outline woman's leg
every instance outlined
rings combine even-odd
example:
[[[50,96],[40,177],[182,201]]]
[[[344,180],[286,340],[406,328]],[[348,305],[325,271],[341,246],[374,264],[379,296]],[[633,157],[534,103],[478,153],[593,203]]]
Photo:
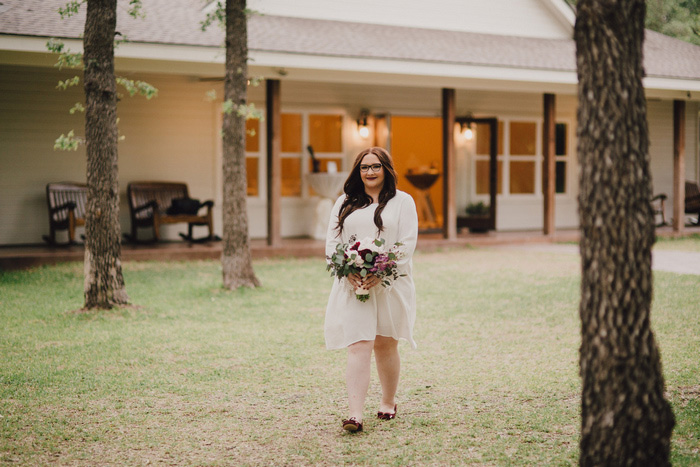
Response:
[[[398,386],[400,370],[400,358],[398,350],[398,341],[394,338],[377,335],[374,344],[374,348],[377,370],[382,389],[382,396],[379,411],[393,413],[395,405],[395,397]]]
[[[349,417],[354,417],[358,422],[362,422],[364,405],[365,400],[369,387],[370,377],[371,357],[374,341],[361,341],[351,344],[348,348],[348,357],[346,373],[346,379],[349,401]]]

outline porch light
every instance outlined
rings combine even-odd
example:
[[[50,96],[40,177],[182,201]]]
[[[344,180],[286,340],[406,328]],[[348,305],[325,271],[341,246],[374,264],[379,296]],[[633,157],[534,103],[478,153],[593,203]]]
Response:
[[[469,123],[462,123],[461,126],[461,130],[462,134],[465,139],[465,140],[470,141],[472,140],[474,136],[474,132],[472,128],[472,124],[471,122]]]
[[[358,132],[361,138],[367,139],[369,135],[368,118],[369,114],[368,110],[364,109],[360,112],[360,116],[357,121]]]

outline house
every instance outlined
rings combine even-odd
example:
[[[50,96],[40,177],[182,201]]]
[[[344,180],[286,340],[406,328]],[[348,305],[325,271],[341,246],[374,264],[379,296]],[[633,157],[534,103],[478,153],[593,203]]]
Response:
[[[416,197],[422,230],[439,229],[453,236],[469,205],[480,201],[491,207],[489,226],[498,230],[574,229],[578,224],[576,134],[577,82],[573,35],[574,13],[564,0],[357,0],[352,2],[320,0],[249,0],[248,7],[257,12],[249,20],[249,76],[267,79],[259,86],[249,86],[249,101],[267,113],[266,122],[248,121],[247,171],[250,236],[275,241],[281,237],[314,236],[327,217],[327,207],[355,154],[368,145],[385,145],[393,155],[400,178],[399,187]],[[119,163],[122,230],[130,230],[125,189],[134,180],[171,180],[188,182],[192,197],[216,200],[216,230],[221,231],[222,154],[220,136],[224,68],[223,31],[215,25],[201,32],[200,24],[214,4],[192,0],[143,0],[145,20],[128,17],[128,1],[120,0],[117,30],[129,41],[116,48],[116,74],[149,82],[160,90],[156,100],[122,97],[119,104],[120,128]],[[48,37],[61,38],[73,52],[80,50],[85,13],[61,20],[57,11],[67,0],[2,0],[0,10],[0,245],[39,243],[48,230],[44,186],[51,181],[85,181],[85,152],[53,151],[55,137],[70,130],[83,134],[83,117],[68,110],[84,98],[80,86],[58,91],[56,83],[76,75],[76,70],[55,68],[56,57],[46,51]],[[678,205],[673,183],[699,179],[700,48],[647,30],[644,50],[653,191],[669,195],[669,206]],[[279,137],[280,149],[267,164],[267,141]],[[543,193],[546,166],[554,173],[553,191]],[[325,176],[314,176],[309,145],[313,151]],[[171,225],[165,237],[177,238],[180,227]],[[543,140],[545,126],[554,134],[549,145]],[[273,190],[268,203],[269,180],[282,180]],[[674,172],[674,149],[680,162]],[[268,214],[277,221],[269,229]]]

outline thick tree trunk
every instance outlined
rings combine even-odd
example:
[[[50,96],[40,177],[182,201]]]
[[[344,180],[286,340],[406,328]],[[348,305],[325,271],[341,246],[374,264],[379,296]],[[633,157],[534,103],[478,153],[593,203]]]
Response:
[[[580,371],[582,379],[582,422],[580,466],[669,465],[670,438],[674,420],[669,404],[664,398],[664,385],[659,352],[650,325],[652,290],[651,251],[655,236],[652,210],[645,95],[642,85],[642,49],[645,7],[644,0],[578,0],[575,32],[579,86],[578,135],[578,152],[580,160],[580,210],[582,274],[580,313],[582,325],[582,342],[580,352]]]
[[[88,195],[87,199],[85,257],[84,261],[85,281],[84,288],[85,308],[107,308],[128,303],[121,267],[121,247],[120,242],[121,230],[118,217],[119,199],[117,160],[117,148],[118,136],[116,116],[116,86],[114,72],[114,42],[117,0],[88,0],[84,39],[84,86],[86,97],[85,133],[86,137]]]
[[[248,220],[246,200],[247,183],[245,153],[245,116],[241,116],[235,110],[224,114],[223,123],[223,174],[224,178],[223,195],[223,245],[222,262],[224,287],[231,289],[242,287],[255,287],[260,285],[252,266],[248,228]],[[225,100],[230,100],[234,105],[234,109],[247,104],[247,20],[245,10],[247,0],[226,0],[226,53]]]

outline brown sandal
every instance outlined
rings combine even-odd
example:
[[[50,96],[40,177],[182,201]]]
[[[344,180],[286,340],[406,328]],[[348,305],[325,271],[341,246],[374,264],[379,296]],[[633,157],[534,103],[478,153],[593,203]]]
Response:
[[[384,420],[390,420],[395,418],[397,411],[397,405],[395,404],[393,413],[389,412],[384,412],[378,411],[377,416],[378,418]]]
[[[351,417],[351,418],[342,421],[342,425],[343,429],[351,433],[358,432],[362,431],[363,428],[362,423],[358,422],[355,417]]]

